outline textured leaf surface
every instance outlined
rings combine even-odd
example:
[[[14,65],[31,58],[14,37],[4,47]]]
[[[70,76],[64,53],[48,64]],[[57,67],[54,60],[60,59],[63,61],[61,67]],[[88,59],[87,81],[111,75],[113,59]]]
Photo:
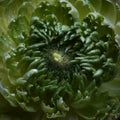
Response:
[[[120,83],[119,68],[120,22],[120,10],[119,3],[112,0],[39,0],[1,0],[0,3],[0,95],[0,120],[24,120],[28,119],[33,120],[50,120],[48,119],[57,120],[113,120],[118,119],[120,115]]]

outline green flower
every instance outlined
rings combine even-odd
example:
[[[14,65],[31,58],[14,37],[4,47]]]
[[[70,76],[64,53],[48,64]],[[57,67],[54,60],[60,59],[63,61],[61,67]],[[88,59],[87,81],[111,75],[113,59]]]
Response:
[[[7,119],[16,119],[46,120],[50,119],[61,120],[102,120],[115,119],[119,117],[120,107],[120,102],[119,87],[120,83],[119,68],[120,21],[120,13],[118,4],[115,5],[113,1],[107,0],[34,0],[25,0],[21,1],[15,0],[2,0],[0,3],[0,24],[1,22],[0,31],[0,89],[1,97],[0,110],[2,111],[0,116],[2,120]],[[3,110],[7,108],[7,112]],[[18,113],[14,113],[17,109]]]

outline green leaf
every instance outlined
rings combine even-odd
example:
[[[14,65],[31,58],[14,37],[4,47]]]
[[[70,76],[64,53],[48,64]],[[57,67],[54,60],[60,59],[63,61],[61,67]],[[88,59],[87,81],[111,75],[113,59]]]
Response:
[[[101,8],[100,13],[107,18],[108,21],[112,22],[112,24],[115,24],[116,20],[117,12],[115,5],[112,5],[114,4],[106,0],[102,0],[102,4]],[[111,12],[110,13],[110,11],[111,11]],[[111,16],[111,14],[112,14],[112,15]]]
[[[27,37],[29,33],[29,28],[30,30],[29,25],[30,24],[27,20],[26,17],[22,16],[18,16],[20,17],[17,17],[17,19],[13,19],[11,23],[9,24],[8,29],[8,33],[16,43],[20,43],[21,42],[25,39],[26,39],[26,35]]]
[[[115,79],[109,82],[103,83],[101,87],[100,88],[101,91],[107,91],[108,92],[110,96],[112,96],[116,98],[120,98],[120,93],[119,95],[120,91],[120,79],[118,78]]]

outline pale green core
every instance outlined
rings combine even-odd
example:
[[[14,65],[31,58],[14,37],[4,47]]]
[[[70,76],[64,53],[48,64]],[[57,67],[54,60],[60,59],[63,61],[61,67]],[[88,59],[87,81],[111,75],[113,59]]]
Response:
[[[53,57],[56,62],[60,63],[64,61],[64,57],[63,57],[62,53],[57,52],[53,52]]]

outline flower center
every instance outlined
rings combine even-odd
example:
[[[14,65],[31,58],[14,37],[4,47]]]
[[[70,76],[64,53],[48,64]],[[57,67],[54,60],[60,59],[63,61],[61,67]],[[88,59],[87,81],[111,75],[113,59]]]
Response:
[[[59,63],[65,62],[64,61],[64,55],[63,57],[62,53],[57,52],[53,52],[53,54],[52,54],[55,61]]]
[[[60,51],[53,51],[52,54],[52,58],[53,62],[57,64],[57,66],[58,66],[61,67],[59,66],[64,67],[69,64],[69,57],[62,52]]]

